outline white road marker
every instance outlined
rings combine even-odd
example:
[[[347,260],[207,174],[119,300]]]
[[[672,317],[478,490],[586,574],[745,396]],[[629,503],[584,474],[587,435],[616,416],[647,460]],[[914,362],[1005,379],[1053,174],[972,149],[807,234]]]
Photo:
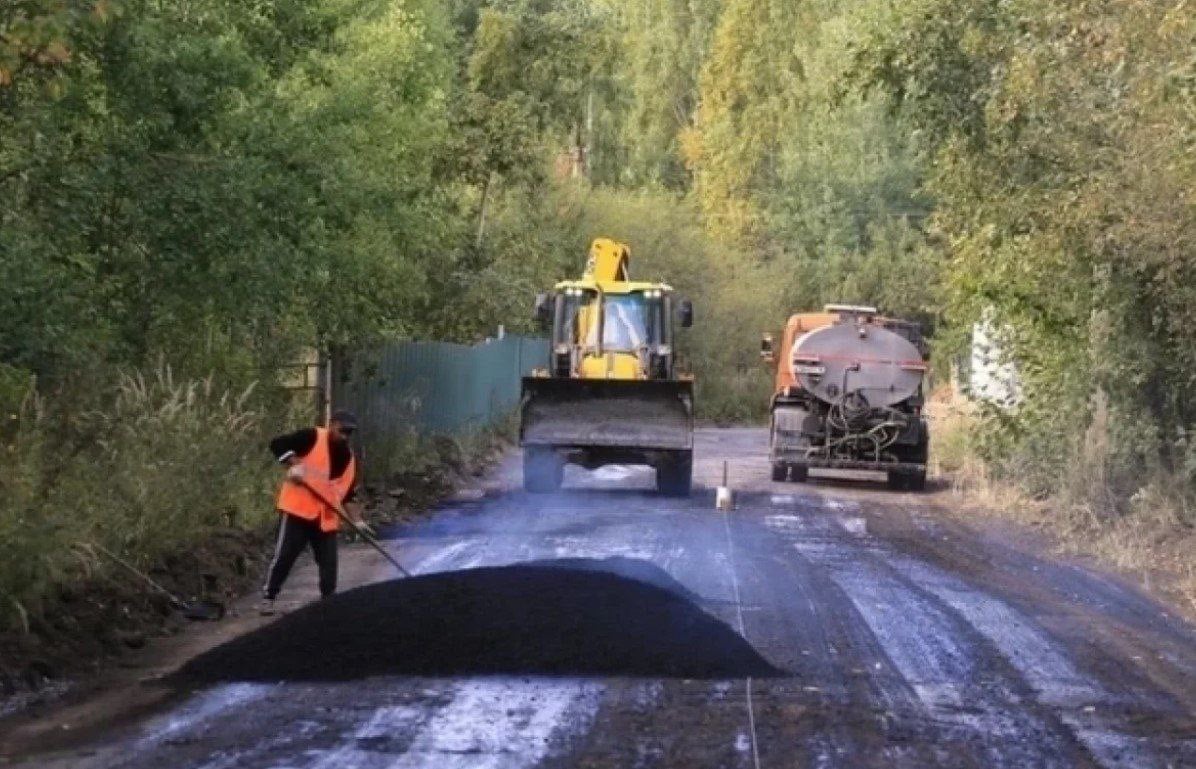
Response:
[[[746,642],[747,636],[742,607],[741,593],[739,588],[733,551],[734,545],[728,515],[723,516],[728,548],[727,557],[736,607],[740,634]],[[754,715],[754,708],[752,698],[752,679],[749,675],[745,682],[745,694],[749,725],[753,763],[754,769],[761,769],[758,747],[758,739]]]

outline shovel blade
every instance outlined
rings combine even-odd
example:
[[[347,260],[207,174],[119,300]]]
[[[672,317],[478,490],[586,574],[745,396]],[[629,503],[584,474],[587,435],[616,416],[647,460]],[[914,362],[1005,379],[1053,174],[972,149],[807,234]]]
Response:
[[[649,450],[687,450],[693,447],[693,382],[686,380],[606,380],[528,377],[523,379],[520,436],[522,445],[588,448],[619,448]]]

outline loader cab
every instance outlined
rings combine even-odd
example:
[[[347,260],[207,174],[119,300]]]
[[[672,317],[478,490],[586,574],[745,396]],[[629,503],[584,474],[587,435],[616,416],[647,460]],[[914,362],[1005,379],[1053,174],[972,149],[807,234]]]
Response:
[[[676,308],[676,322],[683,326],[692,321],[692,307],[684,301],[674,308],[674,299],[667,287],[644,284],[605,288],[598,282],[560,284],[551,299],[545,298],[543,309],[537,311],[538,318],[551,315],[552,345],[552,375],[629,379],[666,378],[672,375],[673,353],[674,313]]]

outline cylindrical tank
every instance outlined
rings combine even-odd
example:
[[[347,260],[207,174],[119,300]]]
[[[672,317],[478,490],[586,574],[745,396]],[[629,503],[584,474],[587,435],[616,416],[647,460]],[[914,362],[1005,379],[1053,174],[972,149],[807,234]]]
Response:
[[[861,394],[872,407],[892,406],[909,398],[917,392],[926,370],[922,354],[916,346],[904,337],[880,326],[865,322],[847,320],[811,331],[795,340],[789,364],[796,380],[803,388],[822,401],[832,403],[849,393]]]

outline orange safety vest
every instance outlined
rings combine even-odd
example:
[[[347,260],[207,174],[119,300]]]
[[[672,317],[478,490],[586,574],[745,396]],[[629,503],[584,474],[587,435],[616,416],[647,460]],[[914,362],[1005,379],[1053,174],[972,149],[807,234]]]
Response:
[[[306,520],[319,520],[321,532],[336,532],[340,527],[340,520],[334,508],[326,500],[340,504],[351,490],[355,475],[355,460],[351,452],[349,462],[341,476],[331,479],[330,438],[327,429],[317,427],[314,447],[296,463],[304,468],[303,482],[320,491],[319,496],[304,485],[289,478],[283,481],[278,495],[277,508],[284,513]]]

